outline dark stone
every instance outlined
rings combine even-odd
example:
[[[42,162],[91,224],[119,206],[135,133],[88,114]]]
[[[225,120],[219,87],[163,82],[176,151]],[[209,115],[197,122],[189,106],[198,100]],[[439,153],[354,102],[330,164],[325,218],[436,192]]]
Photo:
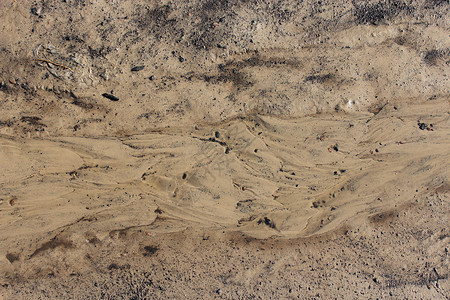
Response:
[[[428,127],[426,123],[418,122],[418,125],[419,129],[424,130],[428,128],[426,127]]]
[[[35,5],[36,6],[32,6],[30,10],[30,11],[33,15],[40,16],[41,14],[41,8]]]
[[[112,101],[118,101],[119,99],[119,98],[111,94],[105,93],[103,93],[102,96]]]
[[[144,69],[145,66],[137,66],[130,69],[132,70],[130,71],[135,72],[140,71]]]

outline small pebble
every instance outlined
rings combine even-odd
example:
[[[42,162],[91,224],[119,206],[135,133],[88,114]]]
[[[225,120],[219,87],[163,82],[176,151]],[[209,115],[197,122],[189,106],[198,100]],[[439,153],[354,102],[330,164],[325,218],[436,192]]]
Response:
[[[42,10],[43,9],[39,6],[32,6],[30,11],[31,11],[32,14],[38,16],[41,14]]]
[[[107,93],[103,93],[102,96],[112,101],[118,101],[119,99],[119,98],[113,95]]]
[[[424,130],[428,128],[426,127],[428,127],[426,123],[418,122],[418,125],[419,129]]]
[[[135,72],[140,71],[144,69],[145,66],[137,66],[130,69],[132,70],[130,71]]]

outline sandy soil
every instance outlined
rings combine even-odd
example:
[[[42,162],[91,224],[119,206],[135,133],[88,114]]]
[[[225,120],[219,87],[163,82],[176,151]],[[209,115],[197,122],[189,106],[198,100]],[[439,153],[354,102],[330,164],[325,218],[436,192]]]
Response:
[[[0,297],[7,299],[69,298],[74,299],[218,298],[235,299],[271,298],[352,299],[356,298],[447,299],[449,292],[449,163],[450,159],[449,84],[450,69],[449,2],[444,0],[408,1],[266,1],[252,0],[163,1],[13,0],[0,2]]]

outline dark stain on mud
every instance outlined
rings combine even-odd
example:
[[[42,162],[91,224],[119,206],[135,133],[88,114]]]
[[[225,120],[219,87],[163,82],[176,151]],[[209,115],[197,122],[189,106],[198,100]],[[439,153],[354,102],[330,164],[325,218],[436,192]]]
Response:
[[[334,78],[334,75],[330,73],[329,74],[319,75],[313,75],[307,76],[304,80],[305,82],[318,83],[324,83],[330,81]]]
[[[378,213],[369,217],[369,221],[373,224],[379,224],[386,223],[391,221],[395,218],[399,216],[398,215],[397,211],[385,211],[387,212]]]
[[[204,81],[208,83],[215,84],[231,83],[235,94],[255,85],[255,81],[251,74],[251,69],[260,67],[265,68],[288,67],[293,68],[297,68],[301,66],[301,62],[294,59],[271,57],[263,57],[255,52],[251,57],[241,60],[235,60],[217,65],[217,69],[213,72],[201,74],[197,74],[193,72],[181,76],[187,80],[192,80],[193,78]],[[332,73],[324,76],[316,76],[315,80],[319,82],[324,82],[333,77]]]
[[[134,22],[139,30],[146,31],[158,40],[166,40],[178,43],[182,42],[185,46],[199,50],[210,50],[216,48],[226,48],[231,44],[240,44],[244,41],[231,38],[237,27],[247,26],[249,28],[255,25],[255,20],[247,24],[242,24],[242,20],[238,20],[237,16],[242,9],[259,15],[261,19],[267,20],[281,24],[291,20],[298,12],[297,7],[301,3],[291,5],[282,1],[268,2],[261,2],[253,0],[208,0],[181,4],[187,13],[181,16],[176,14],[181,10],[180,4],[169,2],[164,5],[150,8],[147,6],[139,6],[132,17]],[[245,42],[251,42],[251,34],[246,34]],[[128,34],[136,37],[138,33],[131,30]]]
[[[373,4],[366,4],[365,5],[366,1],[359,1],[353,0],[355,21],[358,24],[362,24],[379,25],[385,23],[398,15],[403,12],[410,13],[413,11],[413,8],[409,6],[400,1],[391,0],[387,1],[381,1],[377,3]]]
[[[41,118],[36,116],[22,116],[21,119],[22,122],[27,123],[30,125],[37,126],[47,127],[46,125],[40,122]]]
[[[151,246],[145,246],[143,250],[144,250],[143,255],[143,256],[148,257],[148,256],[152,256],[160,249],[156,246],[155,246],[149,245]]]
[[[276,229],[275,223],[270,218],[266,217],[259,219],[257,223],[259,226],[259,224],[263,224],[269,227],[269,228]]]
[[[30,256],[30,258],[32,258],[39,254],[48,250],[54,249],[59,247],[65,249],[70,249],[75,247],[72,241],[67,240],[63,238],[56,237],[43,244],[33,252]]]
[[[18,260],[19,260],[20,256],[19,254],[13,253],[8,253],[7,252],[6,257],[10,263],[12,263]]]
[[[450,51],[448,48],[445,52],[445,50],[441,50],[434,49],[427,51],[424,56],[423,59],[428,65],[437,65],[440,59],[444,57],[448,57],[449,53],[450,55]]]
[[[233,7],[233,1],[226,0],[222,1],[208,0],[203,3],[196,9],[195,14],[198,15],[201,21],[196,25],[189,37],[190,44],[197,49],[202,49],[209,50],[216,47],[216,46],[224,41],[224,37],[229,35],[231,29],[228,25],[226,21],[235,17],[235,13]],[[220,26],[216,25],[220,24]]]
[[[169,4],[158,7],[151,9],[147,9],[143,15],[138,11],[142,10],[140,8],[137,12],[137,17],[135,21],[137,22],[137,27],[142,30],[147,30],[155,36],[155,38],[159,40],[166,36],[166,33],[170,34],[171,38],[181,38],[184,34],[182,29],[177,26],[178,23],[176,18],[169,18],[170,13],[173,11],[169,2]]]

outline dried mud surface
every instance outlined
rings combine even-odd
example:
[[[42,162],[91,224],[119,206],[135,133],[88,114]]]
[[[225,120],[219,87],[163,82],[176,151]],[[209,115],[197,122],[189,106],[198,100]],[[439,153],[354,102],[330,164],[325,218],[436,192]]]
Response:
[[[99,1],[73,0],[25,1],[0,1],[0,296],[6,299],[169,298],[295,298],[324,299],[377,298],[446,299],[449,292],[448,244],[450,133],[449,110],[449,1],[260,1],[256,0],[178,1]]]

